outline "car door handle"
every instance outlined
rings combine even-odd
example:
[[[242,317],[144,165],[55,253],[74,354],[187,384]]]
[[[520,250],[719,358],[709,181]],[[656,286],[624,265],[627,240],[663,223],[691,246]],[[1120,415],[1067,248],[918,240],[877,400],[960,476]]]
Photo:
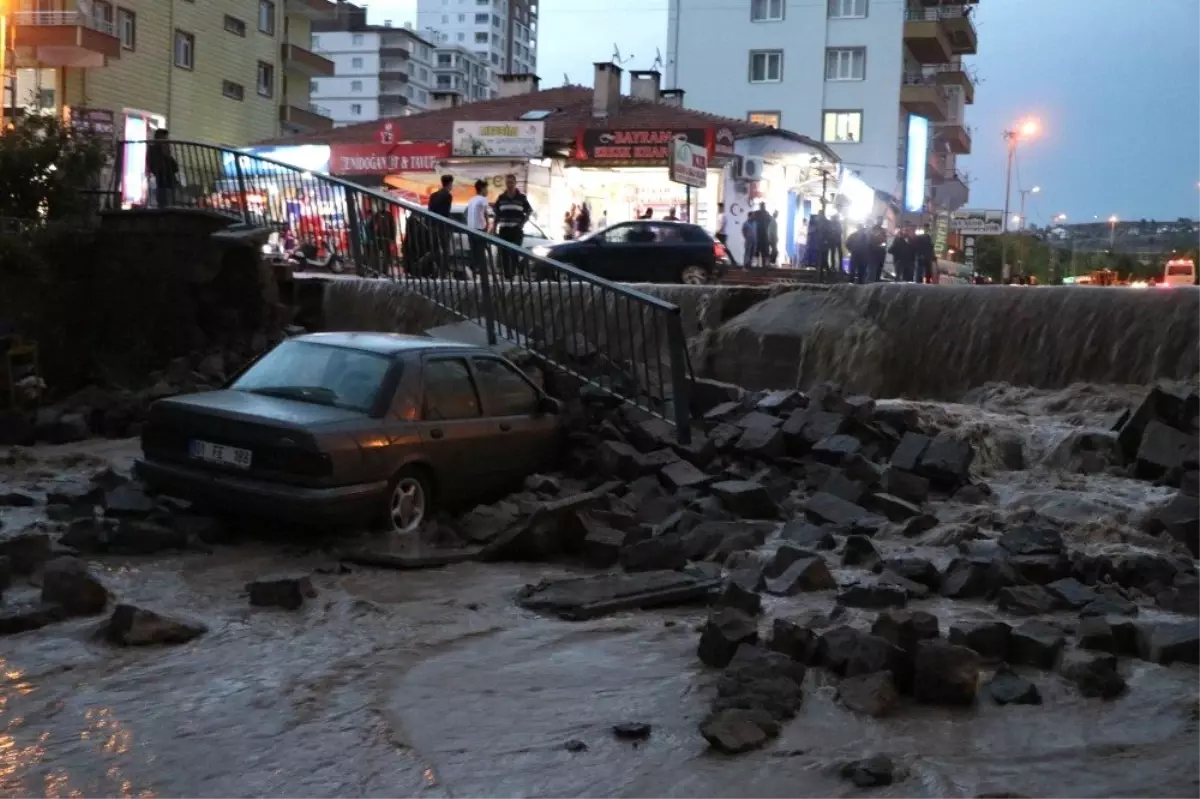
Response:
[[[511,424],[506,422],[501,422],[499,425],[500,431],[507,432],[511,431]]]
[[[443,430],[435,428],[430,431],[431,438],[436,439],[441,439],[443,436]]]

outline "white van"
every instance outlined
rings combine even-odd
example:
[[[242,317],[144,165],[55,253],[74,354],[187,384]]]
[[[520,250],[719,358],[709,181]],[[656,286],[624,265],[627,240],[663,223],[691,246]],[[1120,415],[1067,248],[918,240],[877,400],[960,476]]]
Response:
[[[1196,264],[1190,259],[1169,260],[1165,266],[1161,287],[1191,286],[1196,284]]]

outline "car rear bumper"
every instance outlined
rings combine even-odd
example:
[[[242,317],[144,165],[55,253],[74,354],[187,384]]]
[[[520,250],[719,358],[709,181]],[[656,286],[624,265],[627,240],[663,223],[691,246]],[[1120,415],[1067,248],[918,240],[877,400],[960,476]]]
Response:
[[[310,488],[210,472],[188,465],[144,459],[138,459],[135,465],[136,474],[151,487],[165,493],[232,513],[269,517],[303,524],[366,522],[376,514],[387,491],[387,483],[382,482],[325,488]]]

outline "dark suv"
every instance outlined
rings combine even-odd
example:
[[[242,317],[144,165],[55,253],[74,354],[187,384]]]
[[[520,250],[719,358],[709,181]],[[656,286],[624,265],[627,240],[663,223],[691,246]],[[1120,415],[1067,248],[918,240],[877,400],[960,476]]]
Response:
[[[632,282],[703,284],[718,281],[729,261],[725,247],[698,225],[671,221],[641,220],[616,224],[574,240],[547,247],[533,247],[534,254],[565,263],[609,280]]]

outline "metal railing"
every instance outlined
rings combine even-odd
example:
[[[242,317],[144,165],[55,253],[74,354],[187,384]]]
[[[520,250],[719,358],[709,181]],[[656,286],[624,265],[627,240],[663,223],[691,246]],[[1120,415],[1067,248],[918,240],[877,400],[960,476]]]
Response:
[[[625,402],[672,422],[682,443],[690,440],[691,371],[680,310],[677,305],[533,254],[514,243],[520,237],[505,228],[496,235],[470,229],[454,219],[439,216],[414,203],[332,177],[254,155],[207,144],[177,141],[162,142],[121,142],[113,187],[120,206],[204,209],[228,215],[232,221],[278,231],[281,256],[303,254],[303,266],[398,283],[454,317],[475,322],[485,330],[490,344],[502,340],[518,345],[552,369],[572,375]],[[167,158],[146,156],[156,145]]]
[[[972,15],[972,10],[970,6],[956,5],[942,5],[925,8],[911,8],[907,10],[906,21],[936,21],[948,19],[966,18],[970,19]]]
[[[19,27],[39,27],[82,26],[113,37],[117,37],[117,30],[115,22],[106,20],[77,11],[20,11],[13,14],[14,24]]]

